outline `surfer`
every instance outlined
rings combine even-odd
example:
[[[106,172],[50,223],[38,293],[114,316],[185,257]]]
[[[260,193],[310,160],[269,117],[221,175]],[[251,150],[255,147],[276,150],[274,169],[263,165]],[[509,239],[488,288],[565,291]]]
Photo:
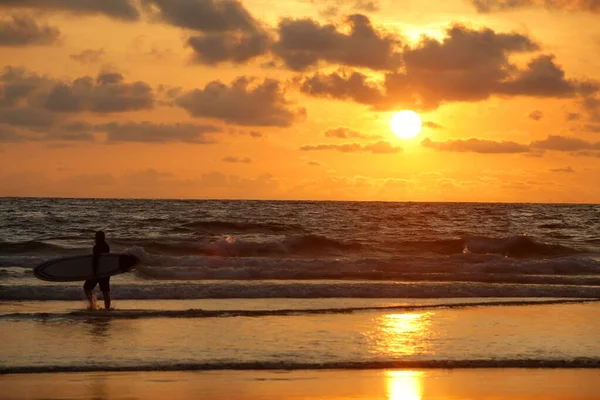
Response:
[[[102,278],[85,280],[83,287],[86,296],[90,304],[91,309],[97,307],[92,292],[98,283],[103,295],[105,308],[110,309],[111,302],[110,293],[110,277],[106,277]],[[95,235],[95,244],[93,248],[93,270],[95,275],[97,268],[98,256],[101,254],[110,252],[110,248],[105,239],[105,233],[102,231],[97,231]]]

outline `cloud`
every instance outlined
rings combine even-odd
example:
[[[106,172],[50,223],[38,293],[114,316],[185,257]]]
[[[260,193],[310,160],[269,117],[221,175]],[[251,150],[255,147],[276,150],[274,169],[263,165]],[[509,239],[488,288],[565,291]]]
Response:
[[[373,27],[370,20],[366,15],[355,14],[348,17],[346,21],[350,28],[349,34],[341,32],[332,24],[322,25],[310,18],[298,19],[285,18],[278,25],[279,40],[273,46],[273,50],[285,63],[291,69],[297,71],[303,71],[312,66],[317,65],[320,61],[348,66],[369,68],[375,70],[393,70],[401,66],[401,56],[396,50],[399,41],[396,37],[379,31]]]
[[[572,137],[568,137],[553,135],[549,135],[546,139],[532,142],[531,147],[545,150],[566,151],[591,150],[600,150],[600,142],[593,143],[580,139]]]
[[[0,143],[3,142],[21,142],[26,140],[26,138],[22,135],[11,129],[4,127],[0,127]]]
[[[375,84],[369,81],[366,75],[359,72],[353,72],[349,74],[341,71],[328,74],[324,74],[318,73],[311,77],[304,79],[300,87],[300,91],[308,95],[316,97],[332,98],[343,100],[352,100],[358,103],[376,106],[387,101],[386,96],[382,89]]]
[[[581,114],[577,113],[574,113],[568,112],[566,117],[568,121],[572,121],[579,120],[581,118]]]
[[[533,111],[527,116],[531,119],[537,121],[541,120],[543,118],[543,114],[541,111],[537,110]]]
[[[551,169],[549,170],[550,172],[561,173],[572,173],[576,172],[571,168],[573,167],[568,166],[564,168]]]
[[[335,144],[307,145],[300,148],[301,151],[314,151],[333,150],[345,153],[362,152],[370,152],[374,154],[395,154],[402,151],[401,147],[391,145],[389,142],[379,141],[372,144],[364,145],[358,144],[360,143]]]
[[[254,85],[255,79],[244,77],[239,77],[229,86],[219,81],[210,82],[202,89],[196,89],[184,93],[175,100],[176,104],[188,111],[192,116],[219,119],[231,124],[246,126],[277,126],[282,127],[289,126],[298,118],[306,114],[304,109],[292,109],[285,97],[285,93],[280,82],[273,79],[266,79],[261,83]]]
[[[252,163],[252,160],[250,158],[246,157],[241,158],[239,157],[234,157],[228,156],[230,157],[225,157],[221,160],[224,162],[231,163],[243,163],[248,164]]]
[[[511,10],[514,9],[528,7],[543,7],[550,10],[580,11],[585,12],[600,13],[600,0],[470,0],[477,10],[482,13],[488,13]]]
[[[60,33],[59,29],[45,25],[40,25],[31,17],[24,15],[13,15],[8,19],[0,19],[0,46],[10,46],[15,47],[33,45],[50,45],[56,43],[60,37]]]
[[[314,161],[310,161],[306,163],[311,166],[321,166],[324,165],[319,162],[315,161]]]
[[[424,122],[423,125],[424,127],[428,127],[429,128],[438,130],[439,129],[443,129],[443,128],[440,124],[434,123],[436,122],[426,121],[428,122]]]
[[[435,142],[428,138],[426,138],[421,142],[423,146],[440,151],[461,152],[467,152],[489,154],[505,154],[526,153],[531,151],[527,145],[520,144],[515,142],[507,141],[498,142],[490,140],[472,138],[465,140],[460,139],[443,142]]]
[[[217,64],[226,61],[230,61],[234,63],[243,63],[268,51],[270,40],[260,23],[247,11],[241,3],[235,0],[143,0],[146,9],[155,19],[171,25],[186,29],[199,34],[187,38],[187,45],[193,49],[196,63]]]
[[[70,58],[81,63],[86,64],[91,64],[99,62],[105,54],[104,48],[101,48],[96,50],[92,49],[85,49],[78,53],[72,54],[71,53]]]
[[[131,122],[125,123],[114,123],[98,125],[93,130],[106,133],[108,142],[130,142],[153,143],[164,143],[181,142],[193,144],[208,144],[215,143],[214,139],[205,136],[209,133],[217,133],[221,132],[221,128],[211,125],[199,125],[178,123],[176,124],[155,124],[148,122],[135,123]]]
[[[129,21],[138,20],[140,16],[139,12],[133,0],[0,0],[0,7],[6,7],[10,9],[23,8],[45,11],[58,11],[69,12],[74,14],[91,15],[102,15],[113,18]]]
[[[461,25],[454,25],[446,30],[446,37],[440,40],[425,36],[415,47],[405,47],[402,56],[405,64],[402,70],[386,73],[384,83],[372,82],[365,74],[354,71],[340,71],[327,74],[318,73],[300,80],[300,91],[311,96],[354,101],[371,106],[375,109],[390,109],[405,106],[413,109],[430,110],[450,102],[473,102],[486,100],[493,96],[504,97],[523,96],[557,98],[584,96],[588,110],[600,110],[600,102],[592,95],[600,90],[596,82],[567,79],[563,70],[555,61],[553,55],[539,55],[533,58],[522,68],[510,62],[512,55],[538,51],[540,47],[534,40],[525,35],[517,33],[499,33],[487,28],[477,30]]]
[[[585,130],[591,132],[596,133],[600,133],[600,124],[586,124],[584,127]]]
[[[131,83],[125,83],[122,75],[118,73],[101,72],[95,80],[89,76],[78,78],[71,82],[61,82],[54,85],[46,97],[45,108],[51,111],[70,113],[88,111],[99,113],[110,113],[130,111],[153,108],[154,98],[152,89],[147,83],[139,81]]]
[[[370,139],[375,139],[381,137],[377,135],[370,135],[364,134],[353,129],[348,127],[339,127],[337,128],[332,128],[328,129],[324,132],[324,136],[330,138],[335,138],[344,139],[351,138]]]

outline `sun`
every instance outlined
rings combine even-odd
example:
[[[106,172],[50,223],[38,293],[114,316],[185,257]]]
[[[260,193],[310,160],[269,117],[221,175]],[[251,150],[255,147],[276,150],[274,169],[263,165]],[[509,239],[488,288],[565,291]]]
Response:
[[[404,110],[394,114],[391,120],[390,125],[392,132],[397,136],[404,139],[410,139],[415,137],[421,132],[422,128],[422,123],[421,119],[419,115],[413,111],[409,110]]]

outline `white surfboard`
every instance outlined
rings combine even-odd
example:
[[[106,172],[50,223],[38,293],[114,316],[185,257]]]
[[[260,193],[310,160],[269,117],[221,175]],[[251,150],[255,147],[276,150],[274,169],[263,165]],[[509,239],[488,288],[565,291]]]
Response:
[[[59,282],[82,281],[94,278],[101,278],[116,275],[130,270],[139,262],[138,258],[130,254],[116,253],[99,254],[96,273],[93,272],[93,255],[84,255],[52,260],[45,262],[34,269],[34,275],[41,280]]]

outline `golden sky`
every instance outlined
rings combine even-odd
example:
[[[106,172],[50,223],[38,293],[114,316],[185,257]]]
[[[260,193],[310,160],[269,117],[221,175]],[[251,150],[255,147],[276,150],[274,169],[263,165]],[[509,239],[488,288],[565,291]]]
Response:
[[[32,196],[438,201],[600,202],[600,0],[283,0],[279,1],[253,0],[0,0],[0,196]],[[415,110],[423,120],[423,132],[411,139],[398,138],[389,127],[395,111]]]

